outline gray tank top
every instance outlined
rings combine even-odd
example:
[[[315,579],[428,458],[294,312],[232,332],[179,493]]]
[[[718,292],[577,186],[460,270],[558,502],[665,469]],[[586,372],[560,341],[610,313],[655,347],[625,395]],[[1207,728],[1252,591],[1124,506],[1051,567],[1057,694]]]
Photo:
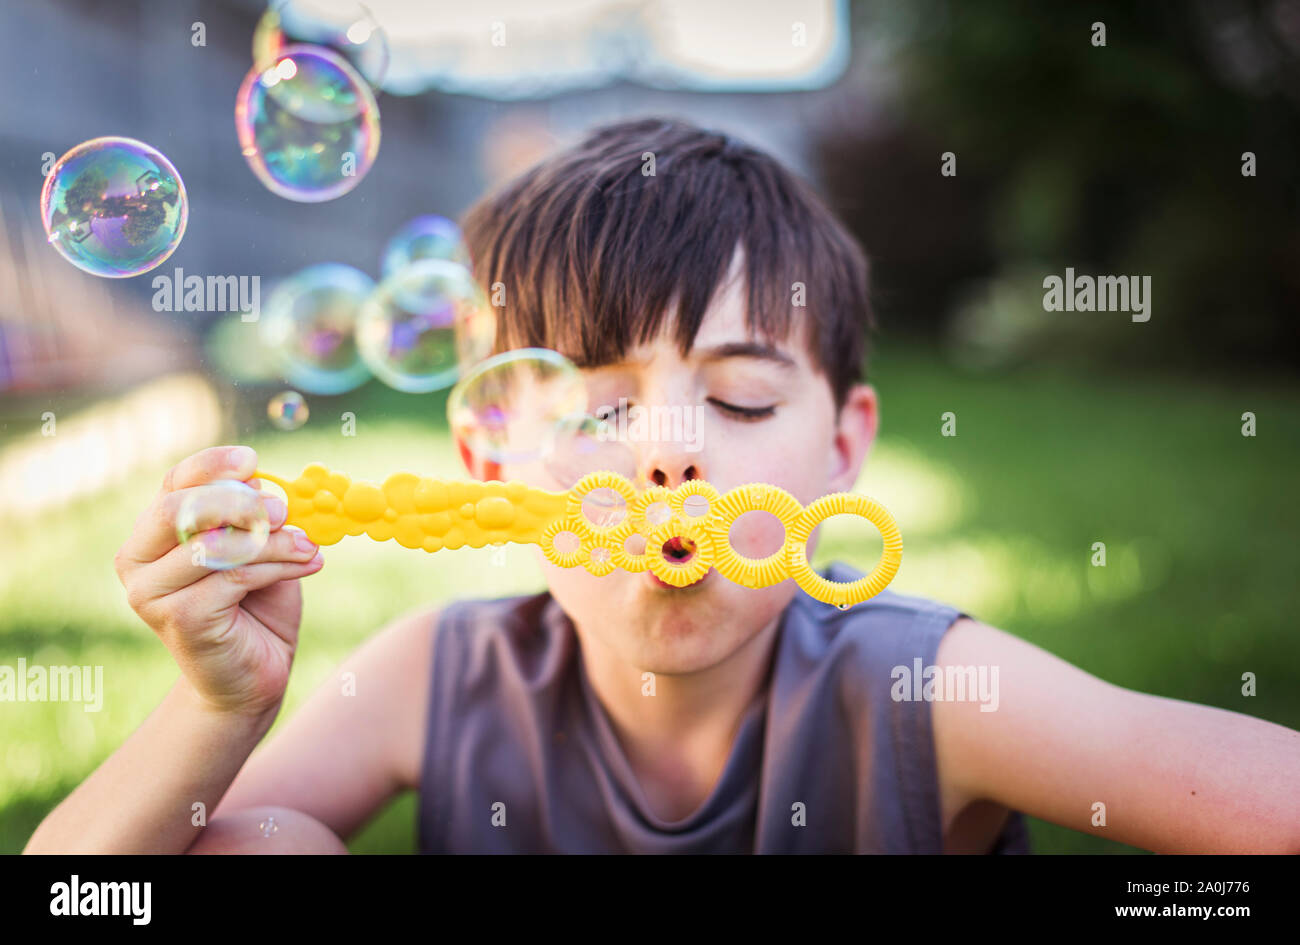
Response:
[[[940,638],[962,613],[952,607],[887,591],[844,612],[799,593],[783,613],[768,683],[747,709],[721,777],[704,804],[682,821],[665,822],[650,810],[603,707],[590,687],[573,624],[548,593],[502,600],[457,602],[444,610],[436,630],[419,814],[421,853],[567,852],[571,853],[940,853],[942,841],[930,703],[922,699],[896,700],[895,667],[933,666]],[[1026,825],[1013,811],[990,853],[1029,853]],[[826,573],[834,581],[854,580],[860,573],[836,563]]]

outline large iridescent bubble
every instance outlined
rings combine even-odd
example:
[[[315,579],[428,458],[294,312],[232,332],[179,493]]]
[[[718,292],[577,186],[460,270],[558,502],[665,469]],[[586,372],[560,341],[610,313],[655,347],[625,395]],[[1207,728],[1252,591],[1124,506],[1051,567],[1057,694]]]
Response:
[[[357,343],[363,359],[378,378],[396,389],[411,393],[425,393],[453,386],[460,374],[462,365],[472,364],[488,352],[494,321],[486,298],[466,268],[444,260],[425,259],[403,268],[384,280],[361,308],[357,326]]]
[[[326,47],[342,55],[376,89],[386,74],[390,54],[386,34],[367,7],[356,0],[274,0],[258,22],[253,38],[253,66],[265,69],[275,64],[289,45],[302,43]]]
[[[276,359],[286,380],[296,387],[314,394],[333,395],[354,389],[367,381],[371,374],[358,351],[355,334],[360,307],[374,290],[374,281],[363,272],[342,264],[329,263],[308,267],[276,286],[267,301],[261,319],[261,338]]]
[[[380,146],[379,110],[369,86],[341,56],[322,47],[295,45],[286,47],[277,60],[265,67],[254,66],[241,84],[236,101],[236,126],[242,152],[256,176],[275,194],[298,202],[318,202],[334,199],[352,190],[372,167]]]
[[[469,267],[469,255],[459,228],[452,220],[436,215],[425,215],[409,221],[390,240],[385,249],[382,262],[382,274],[388,276],[421,259],[444,259]]]
[[[529,348],[506,351],[485,360],[466,374],[451,391],[447,404],[448,418],[453,438],[468,470],[477,477],[491,479],[505,476],[529,479],[539,485],[554,486],[554,482],[537,478],[543,471],[539,465],[561,427],[573,417],[584,415],[587,403],[586,383],[577,368],[566,358],[550,349]]]
[[[123,279],[151,270],[168,258],[180,243],[187,224],[188,206],[184,184],[177,170],[165,156],[145,143],[125,137],[102,137],[83,142],[63,155],[54,165],[44,183],[41,196],[42,219],[50,243],[71,263],[93,275]]]
[[[637,480],[637,455],[633,448],[618,435],[617,427],[609,421],[589,414],[575,414],[561,418],[552,425],[540,451],[542,466],[557,488],[570,489],[589,473],[600,471],[612,471],[633,482]]]

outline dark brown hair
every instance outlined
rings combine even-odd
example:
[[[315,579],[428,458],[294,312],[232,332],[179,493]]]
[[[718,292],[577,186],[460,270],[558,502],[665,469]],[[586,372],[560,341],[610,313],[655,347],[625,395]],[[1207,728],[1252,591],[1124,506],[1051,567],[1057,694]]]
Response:
[[[540,346],[558,350],[585,368],[615,362],[630,348],[655,336],[675,306],[674,334],[683,354],[689,351],[715,290],[727,275],[737,247],[744,251],[748,326],[768,340],[788,338],[797,312],[804,312],[810,357],[827,378],[838,406],[862,375],[866,328],[875,326],[868,296],[868,265],[861,248],[805,184],[768,155],[731,138],[678,121],[643,119],[596,128],[575,146],[555,154],[472,207],[462,223],[476,277],[488,291],[495,282],[505,286],[505,306],[499,310],[496,350]],[[796,282],[804,284],[804,309],[793,306]]]

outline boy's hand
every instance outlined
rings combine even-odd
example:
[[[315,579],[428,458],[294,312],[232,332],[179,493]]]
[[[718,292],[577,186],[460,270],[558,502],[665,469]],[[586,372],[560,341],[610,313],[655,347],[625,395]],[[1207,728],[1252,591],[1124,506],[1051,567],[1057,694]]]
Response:
[[[299,531],[281,529],[288,512],[283,501],[270,495],[263,498],[272,527],[266,544],[253,562],[231,570],[215,571],[193,564],[190,548],[179,546],[174,523],[187,490],[221,479],[249,480],[256,468],[257,456],[251,448],[241,446],[209,448],[184,459],[169,472],[156,499],[138,519],[131,535],[115,555],[114,563],[132,609],[162,638],[196,694],[213,709],[255,715],[275,710],[283,696],[297,642],[302,600],[297,578],[317,572],[324,564],[318,547]]]

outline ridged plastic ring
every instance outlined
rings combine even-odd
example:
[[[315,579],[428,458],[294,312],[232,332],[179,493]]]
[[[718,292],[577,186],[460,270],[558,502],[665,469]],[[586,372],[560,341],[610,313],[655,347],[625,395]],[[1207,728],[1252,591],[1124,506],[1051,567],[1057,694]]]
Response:
[[[582,564],[586,571],[596,577],[602,577],[613,572],[617,566],[614,562],[614,550],[607,542],[608,538],[602,538],[592,544],[587,557]],[[607,551],[603,561],[597,561],[597,551]]]
[[[634,535],[645,535],[641,531],[634,527],[631,521],[625,521],[619,528],[604,538],[611,548],[611,559],[615,567],[631,573],[641,573],[650,568],[650,557],[647,553],[643,553],[634,555],[628,552],[625,547],[627,540]]]
[[[704,480],[687,480],[681,484],[669,494],[668,503],[671,510],[689,521],[702,522],[714,514],[719,500],[719,494],[716,488]],[[702,496],[708,501],[709,511],[705,516],[693,516],[686,513],[684,504],[686,499],[693,496]]]
[[[823,497],[805,508],[787,532],[786,549],[788,553],[790,574],[804,591],[814,598],[841,607],[857,604],[876,596],[892,581],[901,564],[902,540],[896,523],[889,511],[873,499],[861,495],[840,493]],[[864,577],[852,582],[832,582],[818,575],[807,562],[806,545],[812,532],[823,520],[838,514],[855,514],[866,518],[880,531],[883,542],[881,558],[874,570]]]
[[[625,477],[609,471],[596,471],[585,476],[569,491],[566,506],[567,515],[571,518],[581,521],[588,535],[594,538],[611,534],[619,528],[630,516],[632,505],[638,498],[635,490]],[[622,497],[625,504],[624,520],[610,525],[598,525],[589,521],[584,513],[583,500],[588,494],[599,489],[610,489]]]
[[[709,533],[699,525],[679,516],[675,516],[668,521],[654,528],[648,536],[646,553],[651,571],[664,582],[677,588],[693,583],[703,577],[714,562],[714,542]],[[695,546],[691,559],[685,564],[671,562],[664,556],[663,545],[674,537],[689,541]]]
[[[574,523],[566,518],[550,522],[542,531],[538,543],[547,559],[552,563],[564,568],[570,568],[583,564],[589,555],[591,547],[590,540],[582,537],[574,528]],[[554,541],[557,535],[566,532],[573,533],[579,537],[579,546],[574,552],[562,552],[555,548]]]
[[[791,494],[775,486],[758,483],[738,487],[729,491],[715,506],[715,513],[708,525],[716,551],[715,567],[728,580],[746,587],[759,588],[771,586],[791,576],[786,543],[803,507]],[[750,511],[765,511],[777,518],[785,530],[782,546],[770,555],[757,559],[745,556],[735,551],[730,542],[730,530],[738,518]]]
[[[671,508],[669,504],[670,490],[662,486],[653,486],[641,492],[629,507],[628,521],[636,532],[646,535],[657,526],[657,523],[652,523],[646,518],[646,514],[650,507],[657,503],[662,503],[669,511],[671,518]]]

